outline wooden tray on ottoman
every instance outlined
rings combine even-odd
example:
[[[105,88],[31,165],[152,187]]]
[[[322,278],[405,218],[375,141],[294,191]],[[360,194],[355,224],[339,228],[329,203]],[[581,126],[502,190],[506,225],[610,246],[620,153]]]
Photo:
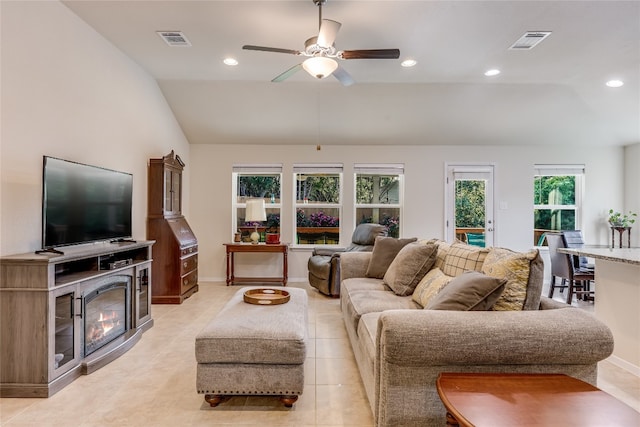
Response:
[[[257,288],[255,289],[251,289],[244,292],[244,300],[246,303],[258,305],[274,305],[287,303],[290,299],[290,295],[288,291],[277,289]]]

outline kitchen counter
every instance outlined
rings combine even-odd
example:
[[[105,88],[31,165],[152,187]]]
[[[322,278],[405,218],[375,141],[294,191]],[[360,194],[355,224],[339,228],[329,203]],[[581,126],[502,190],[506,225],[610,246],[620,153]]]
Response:
[[[615,248],[595,246],[591,247],[587,246],[582,248],[562,248],[557,251],[564,253],[592,258],[624,263],[640,265],[640,248]]]
[[[614,337],[614,354],[609,358],[612,363],[640,377],[640,248],[624,248],[592,247],[586,246],[582,248],[565,248],[557,250],[562,253],[593,258],[595,262],[595,288],[594,315],[610,327]]]

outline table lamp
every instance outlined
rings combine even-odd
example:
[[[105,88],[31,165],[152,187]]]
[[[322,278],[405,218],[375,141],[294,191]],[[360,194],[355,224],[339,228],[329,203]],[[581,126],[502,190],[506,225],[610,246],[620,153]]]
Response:
[[[260,235],[257,231],[258,226],[257,222],[266,221],[266,216],[265,203],[264,199],[250,199],[246,201],[246,209],[245,222],[254,222],[254,232],[252,232],[250,237],[253,244],[257,244],[260,239]]]

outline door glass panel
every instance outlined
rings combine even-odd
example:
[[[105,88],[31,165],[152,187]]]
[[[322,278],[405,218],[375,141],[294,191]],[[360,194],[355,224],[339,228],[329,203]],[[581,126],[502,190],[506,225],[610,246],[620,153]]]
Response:
[[[56,297],[55,304],[55,334],[54,338],[55,342],[54,368],[56,369],[73,360],[75,352],[74,343],[74,315],[73,311],[74,297],[73,293],[70,293]]]
[[[485,210],[486,190],[486,181],[480,180],[456,179],[454,184],[455,192],[455,218],[456,238],[476,246],[485,247],[485,230],[486,214]]]
[[[446,211],[445,236],[448,241],[460,240],[469,244],[481,247],[489,247],[494,245],[493,194],[493,165],[448,165],[447,169],[446,198]]]

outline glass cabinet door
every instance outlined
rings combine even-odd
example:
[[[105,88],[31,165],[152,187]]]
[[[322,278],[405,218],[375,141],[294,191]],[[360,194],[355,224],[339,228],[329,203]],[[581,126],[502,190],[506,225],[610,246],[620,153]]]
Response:
[[[151,283],[150,276],[151,272],[149,264],[145,266],[138,267],[136,281],[136,302],[135,327],[139,327],[148,320],[151,318],[151,289],[150,285]]]
[[[69,363],[78,360],[80,350],[78,342],[79,324],[75,303],[76,294],[75,288],[71,291],[60,295],[54,296],[55,311],[55,315],[53,324],[54,328],[54,342],[53,365],[54,370],[60,369],[66,365],[72,366],[76,363]]]
[[[164,175],[165,177],[165,192],[164,196],[165,200],[164,207],[166,214],[180,214],[181,210],[181,172],[166,167]]]

